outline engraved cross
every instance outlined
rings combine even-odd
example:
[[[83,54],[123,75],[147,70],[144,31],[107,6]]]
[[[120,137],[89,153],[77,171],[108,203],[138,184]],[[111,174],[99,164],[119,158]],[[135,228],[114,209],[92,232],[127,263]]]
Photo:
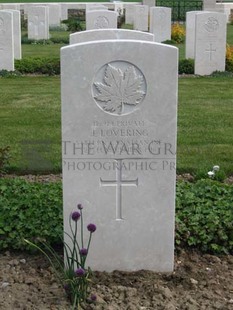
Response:
[[[212,53],[217,51],[215,50],[217,49],[213,49],[212,46],[212,45],[210,42],[210,46],[209,49],[204,50],[209,53],[209,59],[211,62],[212,58]]]
[[[104,179],[100,178],[100,186],[115,186],[116,188],[116,220],[121,220],[123,219],[122,214],[122,186],[138,186],[138,178],[133,180],[122,180],[122,166],[121,164],[122,160],[117,160],[117,166],[118,168],[116,170],[116,180],[102,180]]]

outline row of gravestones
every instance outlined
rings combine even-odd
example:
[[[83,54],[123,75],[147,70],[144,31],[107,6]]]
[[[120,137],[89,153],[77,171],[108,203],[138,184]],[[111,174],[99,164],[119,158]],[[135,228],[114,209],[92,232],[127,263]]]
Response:
[[[187,13],[186,24],[186,58],[190,58],[195,59],[195,74],[204,75],[208,75],[215,71],[225,71],[226,31],[226,18],[223,13],[194,11]],[[0,69],[14,70],[14,59],[21,59],[21,39],[20,16],[20,12],[15,10],[0,10]],[[171,9],[159,7],[150,7],[151,15],[150,21],[151,27],[151,32],[154,36],[154,41],[161,42],[170,38],[171,32]],[[28,32],[29,38],[33,38],[33,34],[36,34],[38,38],[49,37],[48,28],[45,17],[47,13],[47,7],[31,7],[28,13]],[[116,24],[117,17],[115,12],[104,10],[93,10],[89,9],[87,12],[87,25],[98,25],[99,23],[103,26],[107,22],[107,28],[117,28],[112,25],[113,20],[109,17],[114,15],[114,23]],[[70,43],[78,43],[83,33],[78,33],[70,36]],[[134,6],[139,8],[139,12],[142,8],[143,13],[141,17],[146,11],[147,6]],[[143,24],[143,18],[140,19],[141,25]],[[144,15],[148,18],[148,14]]]

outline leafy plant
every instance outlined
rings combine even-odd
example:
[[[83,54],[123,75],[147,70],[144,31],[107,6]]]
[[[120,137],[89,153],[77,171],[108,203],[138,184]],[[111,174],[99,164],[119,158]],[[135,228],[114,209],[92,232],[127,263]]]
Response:
[[[22,44],[40,45],[44,45],[59,44],[69,44],[69,38],[67,37],[51,37],[51,38],[47,40],[43,39],[39,40],[32,39],[28,39],[28,37],[26,36],[22,36],[21,41]]]
[[[55,245],[60,243],[60,237],[62,234],[62,225],[63,221],[62,208],[62,192],[61,183],[31,183],[19,178],[9,179],[0,178],[0,250],[9,248],[18,250],[29,249],[23,239],[26,238],[31,240],[36,243],[38,236],[46,240],[47,243]]]
[[[9,166],[10,154],[10,148],[11,147],[8,146],[0,148],[0,173],[5,173],[7,169],[8,164]]]
[[[38,236],[45,240],[47,245],[52,245],[61,244],[62,226],[63,219],[62,210],[62,188],[60,182],[54,183],[30,183],[19,178],[9,179],[0,178],[0,249],[14,249],[19,250],[29,249],[28,245],[22,240],[25,238],[40,246]],[[176,195],[176,247],[196,248],[203,252],[220,253],[233,253],[233,185],[227,185],[211,179],[205,179],[192,183],[183,181],[177,182]]]
[[[84,29],[82,21],[78,18],[80,17],[73,17],[66,20],[64,20],[61,22],[67,26],[67,30],[72,32],[83,31]]]
[[[229,72],[233,72],[233,46],[231,46],[228,44],[227,43],[226,50],[226,65],[225,70]]]
[[[181,25],[177,22],[173,24],[172,23],[171,32],[171,37],[172,41],[179,44],[180,43],[184,43],[185,39],[185,29],[183,25]]]
[[[4,70],[0,70],[0,77],[4,77],[6,78],[20,76],[21,74],[20,72],[16,71],[10,71],[3,69]]]
[[[192,59],[183,59],[179,61],[179,74],[194,74],[194,60]]]
[[[72,309],[79,309],[80,306],[88,301],[95,301],[96,297],[94,295],[90,295],[89,288],[91,273],[90,267],[86,268],[86,261],[88,254],[92,236],[96,229],[96,225],[92,223],[87,225],[87,229],[89,232],[89,239],[85,248],[84,246],[83,215],[82,211],[83,207],[80,203],[77,207],[79,211],[73,211],[70,215],[69,220],[69,224],[71,235],[67,233],[66,234],[71,243],[71,245],[65,242],[63,242],[65,257],[65,266],[62,258],[54,251],[52,247],[48,246],[45,242],[41,241],[42,248],[26,239],[27,243],[40,251],[46,256],[53,268],[58,279],[63,286],[72,305]],[[80,234],[78,234],[78,222],[80,218]],[[43,250],[44,247],[47,250]],[[88,299],[89,294],[90,298]]]
[[[60,59],[58,58],[51,58],[37,57],[33,58],[31,57],[27,57],[29,58],[24,58],[21,60],[15,60],[15,66],[18,71],[24,74],[33,73],[37,73],[51,75],[55,75],[60,74]]]
[[[177,183],[176,202],[176,246],[197,248],[204,252],[221,253],[233,253],[233,186],[222,184],[216,181],[210,180],[200,180],[195,183],[181,182]]]

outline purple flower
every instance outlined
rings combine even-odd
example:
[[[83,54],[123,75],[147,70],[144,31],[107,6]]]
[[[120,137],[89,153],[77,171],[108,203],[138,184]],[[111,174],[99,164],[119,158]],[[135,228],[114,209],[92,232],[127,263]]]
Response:
[[[93,303],[94,302],[97,300],[97,296],[95,294],[91,294],[90,299]]]
[[[81,248],[79,253],[80,253],[81,256],[87,256],[88,252],[89,251],[85,248]]]
[[[88,232],[89,230],[91,233],[95,232],[96,228],[96,225],[91,223],[87,225]]]
[[[72,219],[72,220],[76,221],[80,218],[81,214],[77,211],[74,211],[74,213],[73,211],[71,215]]]
[[[66,292],[70,290],[70,288],[69,284],[65,284],[64,287],[64,288]]]
[[[82,268],[78,268],[75,272],[76,276],[79,277],[83,277],[85,274],[85,270]]]
[[[82,204],[78,204],[77,207],[79,210],[82,210],[83,208]]]

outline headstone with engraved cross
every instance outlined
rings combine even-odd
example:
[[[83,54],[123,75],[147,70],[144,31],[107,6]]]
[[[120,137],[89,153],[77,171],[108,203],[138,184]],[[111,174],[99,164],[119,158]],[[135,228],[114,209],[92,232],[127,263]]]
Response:
[[[76,209],[77,202],[85,206],[85,223],[94,222],[97,227],[88,258],[88,264],[95,270],[136,270],[145,269],[165,272],[173,270],[174,238],[175,187],[176,171],[175,167],[176,157],[176,143],[177,73],[178,55],[177,48],[153,42],[134,40],[103,40],[71,45],[61,49],[62,130],[63,150],[63,173],[64,231],[70,233],[68,219],[71,212]],[[70,242],[65,233],[65,241]]]
[[[225,64],[226,42],[226,18],[224,13],[209,12],[196,13],[195,40],[195,74],[202,75],[208,75],[216,71],[225,71]]]
[[[0,70],[6,70],[13,71],[14,69],[14,48],[13,41],[14,43],[13,37],[14,39],[13,32],[13,14],[12,12],[6,11],[1,10],[0,13]]]

